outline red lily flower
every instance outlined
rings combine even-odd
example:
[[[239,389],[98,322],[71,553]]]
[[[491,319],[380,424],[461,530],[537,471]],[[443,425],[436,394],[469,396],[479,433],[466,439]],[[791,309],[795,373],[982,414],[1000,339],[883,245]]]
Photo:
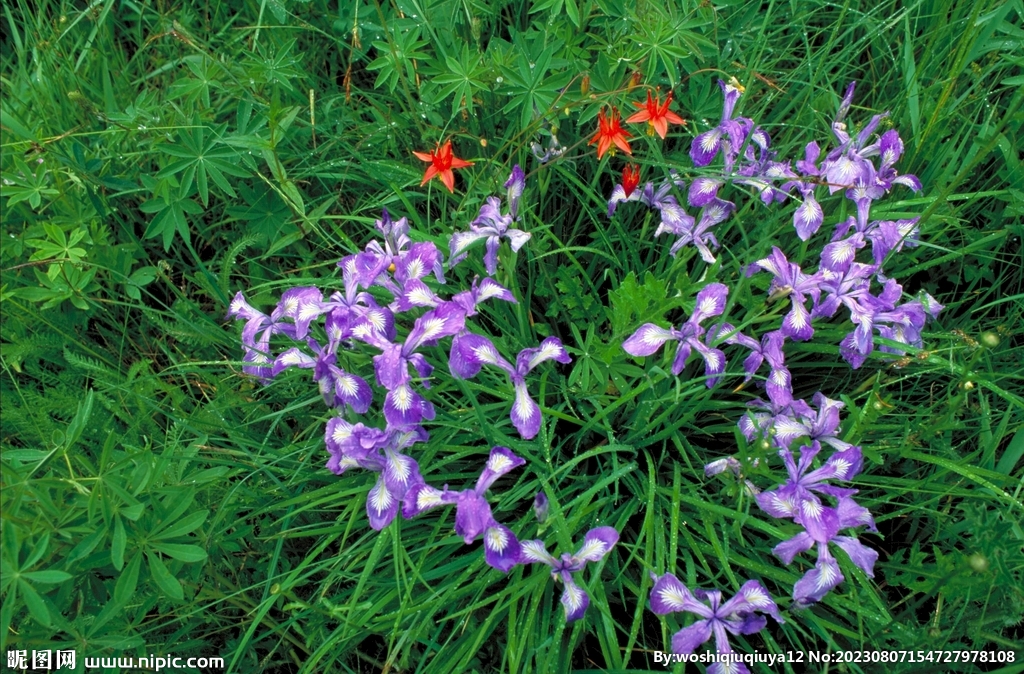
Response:
[[[432,163],[427,168],[422,179],[421,186],[426,184],[433,176],[439,176],[442,182],[449,191],[454,193],[454,178],[453,169],[463,168],[474,165],[473,163],[454,157],[450,139],[443,145],[438,145],[436,149],[430,153],[412,152],[418,159]]]
[[[667,95],[664,105],[659,103],[660,95],[652,98],[651,93],[648,89],[646,103],[633,102],[634,106],[641,109],[626,119],[626,123],[649,122],[648,135],[652,135],[655,131],[663,140],[666,136],[669,123],[678,124],[685,124],[685,120],[668,109],[673,97],[671,90]]]
[[[604,108],[598,114],[599,129],[593,138],[589,141],[588,146],[598,142],[598,156],[599,160],[610,149],[613,144],[627,154],[631,155],[631,150],[627,140],[631,135],[621,127],[619,113],[615,107],[611,107],[611,119],[607,119]]]
[[[627,198],[630,196],[639,184],[640,180],[640,171],[638,167],[632,163],[623,168],[622,179],[622,183],[623,190]]]

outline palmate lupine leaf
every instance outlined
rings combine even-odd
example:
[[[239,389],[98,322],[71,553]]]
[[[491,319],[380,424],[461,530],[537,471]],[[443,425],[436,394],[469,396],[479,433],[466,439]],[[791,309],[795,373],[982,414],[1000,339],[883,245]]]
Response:
[[[550,110],[564,88],[572,78],[572,73],[567,71],[546,77],[553,55],[554,47],[548,47],[541,52],[534,63],[524,54],[520,54],[516,62],[516,68],[502,67],[501,70],[509,85],[505,92],[513,98],[503,107],[502,111],[508,113],[519,110],[520,125],[524,128],[529,127],[535,118],[545,115]]]
[[[191,128],[182,129],[178,135],[178,144],[161,146],[162,152],[178,159],[164,168],[155,175],[159,179],[175,176],[179,176],[180,184],[179,194],[182,198],[189,194],[194,181],[204,206],[209,206],[209,183],[211,179],[226,195],[235,199],[237,195],[224,174],[237,177],[246,177],[250,173],[239,167],[238,152],[231,148],[223,146],[222,136],[227,125],[223,124],[212,129],[205,128],[196,117]]]
[[[160,181],[142,175],[143,184],[154,192],[154,198],[141,204],[138,210],[154,216],[150,221],[142,238],[146,239],[161,236],[165,252],[169,249],[176,232],[187,242],[191,241],[187,215],[200,215],[204,209],[193,200],[194,190],[183,194],[172,176]]]
[[[402,76],[411,82],[415,81],[415,73],[413,66],[414,62],[429,60],[432,56],[422,49],[429,45],[428,41],[419,39],[421,32],[419,26],[403,32],[392,31],[391,35],[392,39],[388,41],[374,41],[373,45],[377,50],[379,56],[366,66],[367,70],[379,71],[374,87],[377,88],[386,83],[390,92],[394,93]]]
[[[440,102],[454,95],[452,107],[453,115],[463,108],[471,115],[473,114],[473,97],[479,91],[487,87],[487,83],[482,79],[488,74],[488,68],[482,62],[482,55],[476,49],[471,49],[469,45],[464,45],[458,57],[446,56],[445,61],[447,69],[434,77],[433,82],[441,86],[436,101]]]

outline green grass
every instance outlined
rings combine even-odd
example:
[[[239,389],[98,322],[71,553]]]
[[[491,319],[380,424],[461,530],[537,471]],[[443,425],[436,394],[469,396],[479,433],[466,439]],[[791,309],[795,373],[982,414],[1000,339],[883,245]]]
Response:
[[[1022,2],[677,4],[616,1],[327,3],[320,0],[218,3],[51,2],[3,4],[0,54],[3,245],[0,255],[4,601],[0,616],[0,650],[77,648],[78,658],[167,652],[222,658],[236,672],[661,671],[653,657],[685,623],[681,613],[660,619],[647,608],[652,573],[673,572],[690,587],[721,587],[730,595],[748,578],[761,579],[783,607],[787,623],[732,642],[740,652],[932,649],[1012,651],[1019,668],[1024,595],[1024,267]],[[703,464],[731,453],[765,459],[751,477],[764,490],[785,478],[779,460],[746,443],[735,427],[756,384],[740,388],[742,353],[732,347],[725,381],[709,390],[695,365],[672,378],[669,356],[630,359],[619,346],[642,322],[680,323],[706,281],[729,285],[728,321],[756,336],[778,325],[785,303],[766,304],[765,275],[745,276],[745,267],[779,245],[793,261],[813,268],[834,224],[853,211],[840,193],[824,200],[825,226],[804,245],[794,235],[789,204],[765,208],[747,188],[727,187],[738,212],[718,228],[718,263],[707,266],[690,246],[672,259],[655,215],[632,203],[606,218],[606,200],[625,163],[621,155],[598,161],[589,142],[602,104],[629,110],[647,87],[671,88],[687,124],[662,141],[634,125],[634,158],[646,180],[714,174],[689,161],[690,140],[720,118],[719,78],[735,77],[747,88],[737,111],[761,124],[781,157],[798,159],[809,140],[831,149],[830,123],[847,82],[858,81],[852,124],[885,110],[907,146],[898,169],[922,179],[921,194],[898,188],[872,209],[872,218],[920,217],[921,245],[891,256],[885,271],[912,294],[925,289],[947,307],[902,361],[875,356],[856,371],[839,358],[837,343],[851,328],[839,319],[817,323],[814,341],[786,344],[797,395],[844,399],[843,437],[865,448],[858,500],[874,512],[881,532],[861,539],[882,553],[872,580],[841,558],[846,581],[809,611],[790,610],[789,590],[807,567],[807,554],[787,568],[769,553],[795,526],[766,517],[734,483],[703,477]],[[438,411],[428,444],[413,451],[429,483],[461,489],[474,481],[492,445],[506,445],[528,461],[492,489],[494,514],[522,539],[543,538],[550,549],[569,550],[591,526],[615,525],[622,537],[613,554],[580,575],[592,598],[585,620],[566,626],[556,585],[540,567],[518,567],[504,577],[452,533],[454,513],[443,509],[375,532],[366,524],[365,497],[376,476],[352,470],[339,479],[324,468],[326,411],[307,372],[288,371],[265,388],[242,375],[237,327],[223,318],[237,291],[263,309],[296,284],[342,289],[335,261],[366,246],[383,206],[438,246],[465,227],[517,162],[529,173],[521,224],[533,237],[516,257],[503,252],[497,280],[515,291],[519,304],[494,303],[473,321],[508,355],[557,334],[571,350],[572,366],[540,366],[528,383],[545,410],[545,425],[535,440],[522,441],[507,420],[511,387],[496,369],[464,382],[447,374],[447,343],[425,353],[437,367],[430,396]],[[436,181],[419,188],[423,165],[411,155],[448,139],[474,167],[460,171],[452,196]],[[482,268],[477,251],[448,274],[448,292],[465,287]],[[554,133],[566,148],[560,159],[540,165],[529,151]],[[551,498],[551,517],[538,526],[530,506],[539,489]],[[370,378],[369,352],[353,355],[345,368]],[[1003,663],[951,671],[1017,671]],[[800,667],[755,665],[752,671],[801,671]]]

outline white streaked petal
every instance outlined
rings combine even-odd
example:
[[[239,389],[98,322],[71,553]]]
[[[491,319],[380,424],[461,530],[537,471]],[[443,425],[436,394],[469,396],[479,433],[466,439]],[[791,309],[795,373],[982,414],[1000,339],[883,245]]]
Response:
[[[443,504],[442,496],[442,492],[432,488],[425,488],[420,490],[417,495],[416,502],[417,508],[421,510],[438,506]]]
[[[659,593],[662,602],[673,610],[677,612],[686,610],[688,598],[680,586],[671,585],[660,590]]]
[[[499,553],[503,553],[510,543],[510,538],[504,529],[497,527],[492,527],[487,529],[484,537],[485,545],[490,549]]]
[[[503,473],[508,471],[514,462],[507,455],[495,452],[491,455],[487,463],[487,467],[492,471],[496,473]]]
[[[547,552],[545,547],[541,541],[536,540],[526,541],[521,543],[522,557],[527,560],[533,562],[541,562],[552,565],[557,561],[554,557]]]
[[[599,539],[591,539],[586,541],[579,551],[574,556],[578,559],[594,559],[602,557],[608,552],[609,548],[605,542]]]

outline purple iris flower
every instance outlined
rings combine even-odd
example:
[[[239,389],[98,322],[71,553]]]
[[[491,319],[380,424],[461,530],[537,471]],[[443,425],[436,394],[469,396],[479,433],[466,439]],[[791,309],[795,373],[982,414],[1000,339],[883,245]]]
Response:
[[[884,285],[881,293],[876,296],[867,293],[861,301],[851,306],[851,320],[856,326],[853,332],[849,333],[840,343],[840,352],[854,370],[859,368],[873,350],[872,335],[880,316],[896,310],[896,303],[902,296],[902,286],[893,279],[889,279]]]
[[[867,295],[862,310],[855,312],[851,311],[851,318],[857,327],[840,342],[840,353],[854,369],[859,368],[873,349],[872,334],[876,328],[882,337],[920,348],[922,344],[921,331],[929,317],[935,318],[944,307],[923,291],[919,298],[897,306],[896,302],[902,295],[902,287],[893,279],[888,279],[878,296]],[[902,351],[887,346],[879,348],[884,352],[903,355]]]
[[[666,329],[651,323],[644,324],[638,329],[623,344],[623,350],[636,357],[653,355],[667,342],[673,340],[678,342],[676,355],[671,368],[672,374],[678,376],[683,370],[692,350],[696,350],[705,362],[705,374],[708,378],[707,385],[712,386],[717,377],[724,372],[726,362],[724,354],[721,350],[707,346],[701,341],[706,329],[699,324],[707,318],[720,315],[724,312],[728,289],[723,283],[710,283],[697,294],[695,311],[687,321],[677,330],[673,328]]]
[[[812,440],[824,443],[841,452],[851,449],[853,445],[836,437],[840,424],[840,411],[845,407],[845,403],[827,397],[818,391],[812,399],[818,411],[812,416],[804,416],[800,425],[804,435]]]
[[[317,384],[327,407],[341,407],[347,404],[359,415],[367,411],[372,400],[372,390],[367,382],[360,377],[346,372],[336,365],[336,354],[329,348],[323,348],[310,337],[306,343],[317,356],[313,357],[296,348],[289,349],[280,354],[274,361],[273,373],[275,377],[283,370],[293,366],[306,369],[313,369],[314,380]]]
[[[709,264],[715,263],[715,258],[709,246],[718,247],[717,239],[711,231],[711,228],[727,219],[735,209],[735,204],[716,198],[705,202],[698,222],[694,223],[694,218],[686,214],[677,206],[681,216],[675,216],[670,208],[662,211],[662,221],[655,232],[655,236],[668,232],[680,237],[670,248],[670,254],[676,256],[683,246],[693,244],[698,250],[703,260]]]
[[[802,341],[810,339],[813,335],[813,327],[811,323],[811,315],[805,305],[808,294],[816,303],[820,295],[820,286],[821,278],[819,274],[809,275],[803,273],[798,265],[790,262],[779,248],[773,246],[771,255],[751,265],[769,272],[774,276],[769,291],[772,297],[784,297],[788,295],[791,299],[791,309],[784,319],[782,325],[782,334],[790,338]]]
[[[502,214],[500,208],[501,202],[498,197],[489,197],[481,208],[477,217],[471,224],[469,232],[457,232],[451,237],[449,266],[453,267],[468,256],[467,248],[480,239],[485,239],[485,250],[484,263],[488,275],[493,276],[497,270],[499,242],[504,237],[510,241],[513,252],[518,252],[532,236],[528,233],[511,227],[517,216],[518,204],[526,180],[517,164],[505,185],[508,190],[510,214]]]
[[[689,190],[687,199],[690,206],[699,208],[703,207],[713,200],[717,198],[718,191],[724,183],[722,180],[708,177],[698,177],[692,182]]]
[[[388,307],[396,313],[405,312],[417,307],[437,307],[444,301],[420,279],[409,279],[403,284],[400,292]]]
[[[699,220],[688,214],[669,191],[674,184],[682,190],[685,186],[681,180],[674,179],[655,189],[653,183],[647,183],[643,190],[635,191],[627,197],[621,185],[616,186],[608,203],[608,212],[610,218],[619,203],[625,201],[639,201],[659,211],[660,222],[654,234],[657,237],[666,232],[679,237],[670,249],[670,254],[674,256],[686,245],[693,244],[698,250],[703,260],[710,264],[716,261],[710,249],[719,247],[711,228],[727,219],[735,209],[735,204],[714,197],[720,183],[707,179],[698,179],[702,185],[710,186],[711,196],[694,199],[691,189],[690,204],[702,208]]]
[[[789,162],[775,162],[776,152],[768,150],[770,140],[768,134],[758,127],[751,135],[751,144],[747,145],[744,155],[746,162],[736,173],[744,178],[735,180],[735,184],[742,184],[752,186],[758,190],[760,198],[765,205],[783,201],[788,196],[786,186],[792,185],[792,180],[799,178],[790,167]],[[774,185],[787,180],[780,189]],[[755,144],[759,149],[754,149]]]
[[[329,310],[329,307],[325,307],[321,291],[314,287],[297,287],[285,290],[270,317],[271,321],[276,323],[285,318],[291,319],[294,324],[294,340],[304,340],[308,334],[310,323]]]
[[[413,367],[419,376],[426,380],[434,369],[418,351],[421,347],[434,345],[442,338],[454,335],[463,330],[465,323],[465,311],[453,302],[446,302],[419,317],[403,343],[394,343],[375,335],[367,336],[364,340],[383,351],[373,358],[377,383],[388,390],[384,406],[385,418],[389,424],[404,426],[417,424],[423,419],[432,419],[434,415],[433,406],[420,395],[412,389],[409,366]],[[424,380],[424,386],[429,388],[429,383]]]
[[[813,416],[814,412],[806,402],[798,399],[794,400],[790,394],[778,399],[762,400],[754,400],[748,403],[748,407],[758,411],[750,411],[739,419],[738,426],[746,439],[751,442],[759,436],[769,438],[776,447],[787,449],[794,440],[804,434],[799,420]]]
[[[373,285],[382,285],[394,294],[400,294],[400,288],[389,274],[394,273],[400,283],[409,278],[419,278],[431,272],[435,274],[438,283],[444,283],[440,255],[433,244],[427,242],[413,244],[408,235],[409,225],[405,217],[393,222],[385,207],[381,220],[376,221],[375,226],[383,236],[384,242],[383,246],[376,240],[370,242],[363,253],[355,255],[353,269],[363,287],[368,288]],[[345,258],[338,263],[344,270],[348,266]]]
[[[824,213],[815,196],[815,189],[821,173],[817,165],[820,154],[820,148],[816,142],[812,141],[805,146],[805,159],[796,161],[796,165],[801,177],[781,185],[781,191],[788,192],[794,188],[798,190],[802,198],[802,204],[795,210],[793,218],[794,226],[799,238],[803,241],[808,240],[820,227],[824,219]]]
[[[845,238],[835,239],[823,247],[820,258],[819,274],[822,276],[821,289],[827,297],[815,307],[814,316],[832,316],[840,304],[845,304],[862,299],[878,269],[877,265],[866,265],[855,261],[857,251],[866,245],[865,237],[859,231]]]
[[[919,230],[917,225],[919,218],[891,221],[877,221],[870,224],[867,233],[867,238],[872,242],[872,255],[875,264],[879,267],[892,250],[898,252],[904,247],[917,247]]]
[[[919,297],[903,304],[890,311],[876,313],[874,319],[880,335],[884,338],[920,348],[923,344],[921,331],[929,317],[934,318],[944,307],[936,301],[927,293],[922,291]],[[901,355],[905,355],[903,351],[893,347],[882,345],[880,351]]]
[[[619,533],[609,525],[592,529],[586,533],[583,545],[575,554],[563,553],[559,559],[548,553],[543,542],[539,540],[525,541],[521,543],[520,563],[543,563],[552,568],[552,578],[562,580],[564,587],[561,602],[565,610],[566,620],[569,624],[581,618],[589,605],[589,595],[573,581],[572,574],[583,570],[587,562],[597,562],[607,555],[618,541]]]
[[[745,381],[749,381],[764,361],[768,361],[771,369],[766,382],[766,388],[768,395],[771,400],[780,404],[785,404],[792,400],[792,394],[791,373],[785,365],[785,359],[783,349],[786,337],[779,329],[764,334],[760,342],[741,335],[737,342],[751,350],[743,365],[746,376]]]
[[[538,523],[542,524],[546,521],[549,511],[549,501],[544,492],[538,492],[535,497],[533,507],[536,518]]]
[[[477,314],[477,307],[486,300],[494,298],[509,302],[514,304],[518,303],[514,295],[506,288],[489,277],[484,277],[481,281],[478,277],[474,277],[470,289],[459,293],[452,297],[451,302],[462,308],[467,318]]]
[[[467,317],[476,315],[478,304],[492,298],[496,298],[514,303],[518,302],[510,291],[489,277],[485,277],[482,281],[475,276],[470,289],[456,294],[449,301],[461,308]],[[428,307],[437,308],[445,302],[419,279],[410,279],[404,282],[401,295],[396,298],[394,306],[403,311],[413,307]]]
[[[656,189],[653,182],[647,182],[643,188],[639,190],[634,189],[627,197],[623,184],[617,184],[613,189],[612,194],[608,202],[608,216],[612,217],[619,203],[626,202],[639,201],[650,208],[658,210],[662,215],[662,220],[683,217],[687,217],[680,207],[675,197],[670,193],[673,185],[681,189],[685,186],[682,180],[677,178],[672,170],[672,180],[662,182]]]
[[[707,347],[712,349],[720,343],[732,345],[742,345],[748,348],[757,347],[757,341],[743,334],[730,323],[724,322],[712,326],[708,328],[704,338],[704,342]],[[711,376],[708,381],[708,386],[713,386],[718,382],[719,376]]]
[[[745,478],[743,471],[743,465],[735,456],[730,456],[714,460],[705,465],[704,472],[706,477],[712,477],[730,471],[737,480],[743,480],[743,485],[746,492],[750,497],[755,497],[760,493],[760,489],[750,480]],[[747,457],[751,467],[756,467],[759,463],[759,459],[755,458],[751,459]]]
[[[862,231],[866,230],[868,223],[869,213],[872,202],[881,198],[885,195],[885,189],[879,184],[874,166],[869,162],[865,162],[860,171],[854,176],[852,184],[846,193],[846,197],[855,203],[856,208],[858,228]]]
[[[280,314],[275,318],[257,310],[248,303],[242,292],[237,292],[230,305],[227,317],[247,321],[242,331],[243,361],[249,364],[242,367],[244,373],[257,377],[264,383],[268,383],[274,375],[270,354],[270,338],[275,334],[283,334],[295,340],[296,325],[280,321]]]
[[[829,549],[829,543],[833,543],[845,551],[853,563],[864,571],[868,576],[873,577],[873,567],[879,553],[864,545],[855,537],[837,535],[840,529],[867,526],[870,531],[876,531],[871,513],[846,496],[840,498],[836,508],[825,507],[813,500],[803,501],[795,520],[806,529],[794,537],[779,544],[773,549],[773,553],[788,566],[798,554],[818,545],[818,558],[816,564],[793,587],[793,598],[797,605],[804,606],[820,601],[825,595],[843,581],[844,577]]]
[[[525,378],[527,374],[543,361],[552,360],[565,364],[572,361],[557,337],[547,337],[538,347],[524,349],[518,355],[514,366],[501,356],[494,344],[486,337],[466,332],[453,339],[449,363],[451,374],[462,379],[469,379],[475,376],[484,365],[495,366],[505,371],[513,385],[515,395],[510,417],[513,424],[524,439],[532,439],[539,432],[541,421],[541,411],[539,405],[532,399],[527,388]]]
[[[728,640],[728,635],[750,635],[758,632],[766,626],[768,619],[758,613],[770,615],[778,624],[784,622],[773,599],[761,583],[754,580],[747,581],[733,598],[723,603],[721,591],[697,589],[691,593],[672,573],[657,578],[650,596],[651,608],[654,613],[660,615],[676,612],[687,612],[695,614],[701,619],[675,633],[672,638],[672,652],[687,656],[714,636],[718,655],[733,654],[733,650]],[[725,663],[717,662],[707,667],[708,674],[749,674],[749,669],[741,662]]]
[[[711,477],[726,472],[727,470],[732,472],[737,477],[742,476],[742,465],[739,460],[732,456],[714,460],[705,465],[705,477]],[[757,461],[755,458],[755,465]]]
[[[390,426],[384,430],[367,427],[360,423],[352,424],[339,417],[335,417],[328,421],[325,436],[326,447],[331,456],[327,463],[327,468],[339,476],[349,468],[357,467],[379,473],[378,480],[367,496],[367,512],[370,525],[376,530],[381,530],[393,520],[398,511],[400,503],[414,486],[423,483],[417,462],[401,452],[417,442],[425,442],[429,436],[420,426],[414,426],[399,428]]]
[[[779,456],[783,458],[789,478],[785,483],[774,490],[760,493],[756,499],[761,509],[773,517],[782,519],[799,517],[804,501],[812,501],[821,506],[817,493],[825,494],[838,498],[848,491],[826,484],[827,480],[837,480],[848,481],[861,471],[863,461],[860,447],[850,445],[845,450],[835,452],[824,465],[817,469],[811,470],[814,459],[821,450],[820,443],[815,439],[811,445],[802,447],[798,461],[794,461],[792,453],[787,449],[779,450]]]
[[[830,195],[841,189],[852,187],[859,177],[866,178],[865,174],[869,171],[873,174],[874,170],[868,158],[879,155],[879,144],[867,145],[870,139],[887,113],[874,116],[855,138],[851,137],[847,131],[845,117],[851,106],[856,83],[851,83],[848,87],[832,125],[833,132],[839,142],[839,146],[830,152],[822,164],[821,171],[829,184]]]
[[[375,333],[379,336],[392,341],[395,336],[395,324],[393,312],[388,308],[380,306],[368,292],[359,291],[359,276],[356,266],[356,256],[349,256],[338,263],[342,269],[345,288],[344,292],[334,292],[325,304],[330,310],[325,325],[329,340],[336,343],[352,338],[361,340]]]
[[[641,191],[634,189],[628,196],[622,184],[616,184],[613,189],[607,205],[607,212],[609,219],[613,216],[619,204],[625,202],[630,202],[639,201],[642,193]],[[649,185],[653,187],[653,183],[646,183]]]
[[[474,488],[456,492],[450,491],[446,485],[441,491],[422,482],[411,487],[404,501],[403,516],[408,519],[428,510],[444,505],[456,505],[455,531],[468,545],[482,534],[484,543],[486,563],[506,574],[519,561],[521,550],[520,544],[511,530],[497,522],[493,517],[490,506],[484,497],[485,493],[497,479],[515,468],[524,464],[525,460],[515,455],[507,448],[498,446],[491,449],[487,463]]]
[[[894,128],[882,134],[879,140],[880,165],[877,174],[878,183],[887,191],[895,184],[901,184],[917,192],[921,190],[922,186],[919,179],[913,175],[899,175],[894,166],[901,156],[904,150],[903,142]]]
[[[506,191],[506,198],[509,208],[509,213],[514,220],[518,219],[518,212],[519,202],[525,188],[526,181],[524,172],[517,163],[513,168],[511,175],[504,184]]]
[[[746,118],[732,118],[735,106],[742,92],[741,88],[733,81],[729,83],[719,80],[719,84],[724,96],[722,118],[720,124],[714,128],[695,137],[691,144],[690,154],[695,166],[700,167],[710,164],[720,150],[724,152],[725,174],[731,174],[733,166],[741,148],[753,126],[752,121]]]
[[[828,153],[821,170],[829,184],[830,194],[847,187],[847,196],[856,202],[861,228],[866,226],[868,209],[871,202],[889,190],[895,184],[901,184],[918,192],[921,188],[921,182],[913,175],[900,176],[893,166],[903,153],[903,143],[895,129],[884,132],[876,142],[868,144],[881,122],[889,113],[874,116],[855,138],[849,135],[844,118],[852,103],[855,83],[851,83],[847,89],[832,127],[840,146]],[[870,158],[880,155],[880,166],[876,169]]]

